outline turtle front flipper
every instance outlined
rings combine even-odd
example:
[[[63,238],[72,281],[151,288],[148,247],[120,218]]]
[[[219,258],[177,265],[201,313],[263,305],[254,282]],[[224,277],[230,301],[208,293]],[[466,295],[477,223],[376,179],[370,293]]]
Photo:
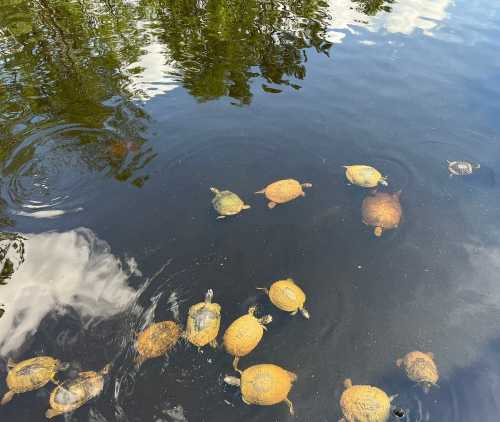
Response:
[[[49,419],[53,418],[62,414],[64,413],[51,408],[46,411],[45,416]]]
[[[252,208],[251,207],[250,205],[244,204],[242,207],[243,210],[248,209]]]
[[[271,201],[271,203],[270,201],[267,205],[269,209],[272,209],[276,207],[277,203]]]
[[[0,403],[2,406],[10,402],[16,393],[14,391],[10,390],[3,396],[3,397]]]
[[[210,341],[209,344],[213,349],[214,347],[214,349],[218,347],[218,344],[216,339],[214,339]]]
[[[254,192],[254,194],[265,194],[265,190],[266,190],[265,188],[259,191]]]
[[[284,400],[287,405],[288,405],[290,414],[293,416],[295,414],[294,409],[293,403],[287,398]]]
[[[233,369],[238,372],[240,373],[243,372],[238,369],[238,365],[240,358],[240,357],[236,356],[233,361]]]
[[[227,217],[224,215],[221,215],[217,216],[217,219],[224,219]]]

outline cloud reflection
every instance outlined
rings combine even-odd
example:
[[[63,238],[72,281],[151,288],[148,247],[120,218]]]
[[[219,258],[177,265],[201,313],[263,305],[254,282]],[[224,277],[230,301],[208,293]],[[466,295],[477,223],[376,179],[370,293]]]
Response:
[[[71,307],[83,317],[109,317],[119,312],[131,302],[135,296],[135,290],[126,285],[129,274],[123,267],[120,260],[111,253],[109,245],[100,239],[89,229],[81,228],[61,233],[54,232],[24,235],[24,260],[23,264],[15,263],[16,270],[7,284],[0,287],[0,303],[6,304],[6,312],[0,320],[0,355],[6,355],[22,346],[27,336],[35,332],[42,319],[51,311],[63,311],[67,307]],[[132,259],[128,266],[135,272],[135,261]]]

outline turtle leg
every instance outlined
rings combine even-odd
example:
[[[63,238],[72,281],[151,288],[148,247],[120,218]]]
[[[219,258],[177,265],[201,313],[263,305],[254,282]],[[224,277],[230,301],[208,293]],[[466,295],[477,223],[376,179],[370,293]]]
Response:
[[[227,217],[224,215],[220,215],[216,218],[219,219],[223,219]]]
[[[269,295],[269,290],[266,288],[258,287],[255,289],[260,290],[261,290],[267,295]]]
[[[248,402],[242,395],[242,400],[246,405],[250,405],[252,403]]]
[[[295,316],[297,314],[298,310],[297,308],[296,310],[291,312],[290,315]]]
[[[3,397],[0,403],[2,406],[6,404],[11,401],[15,394],[15,392],[11,390],[9,390]]]
[[[401,359],[397,359],[396,361],[396,365],[397,367],[401,367],[401,366],[403,363],[403,359],[399,358]]]
[[[345,418],[341,418],[338,422],[346,422]]]
[[[290,414],[293,416],[294,414],[294,407],[292,402],[287,398],[284,400],[287,405],[288,405]]]
[[[375,226],[374,233],[376,237],[381,237],[383,231],[382,227],[378,226],[376,228]]]
[[[272,208],[276,207],[277,204],[276,203],[271,201],[271,202],[268,203],[268,208],[270,209],[274,209]]]
[[[233,361],[233,369],[236,371],[241,373],[242,372],[238,369],[238,365],[240,358],[241,357],[236,356]]]
[[[14,362],[10,357],[7,362],[7,365],[8,369],[11,369],[15,367],[16,366],[16,362]]]
[[[253,193],[256,194],[264,194],[265,193],[265,189],[263,189],[261,190]]]
[[[311,183],[305,182],[307,183],[303,183],[300,185],[304,188],[311,188],[313,185]]]
[[[213,348],[217,348],[218,344],[217,345],[217,341],[218,340],[214,339],[213,340],[209,342],[209,345]]]
[[[249,209],[252,207],[250,205],[244,204],[242,207],[242,209]]]
[[[53,418],[64,413],[51,408],[46,411],[45,416],[49,419]]]
[[[51,377],[50,381],[55,384],[58,385],[60,385],[60,383],[55,377],[56,375],[55,374]]]

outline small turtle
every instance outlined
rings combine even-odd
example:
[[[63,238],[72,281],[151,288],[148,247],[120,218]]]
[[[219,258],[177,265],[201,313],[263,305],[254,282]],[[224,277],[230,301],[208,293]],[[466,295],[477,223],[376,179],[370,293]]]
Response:
[[[291,201],[301,196],[306,196],[302,188],[312,188],[312,183],[301,183],[294,179],[287,179],[274,182],[263,189],[254,194],[264,194],[269,200],[268,207],[271,209],[277,205]]]
[[[472,174],[474,171],[480,168],[480,164],[475,164],[465,161],[447,161],[448,165],[448,169],[450,173],[450,178],[454,175],[460,176]]]
[[[101,393],[104,386],[104,376],[110,371],[110,365],[108,364],[99,372],[92,371],[80,372],[77,378],[65,381],[54,389],[51,393],[49,400],[50,408],[45,412],[46,417],[50,419],[59,415],[73,411],[77,409],[93,398],[97,396]]]
[[[263,290],[269,297],[272,303],[281,310],[289,312],[294,316],[299,310],[306,319],[310,318],[309,312],[303,307],[306,300],[306,296],[303,290],[295,283],[293,279],[289,278],[283,280],[279,280],[273,283],[269,289],[265,288],[256,288],[259,290]]]
[[[176,322],[172,321],[162,321],[150,325],[143,331],[138,334],[135,346],[138,353],[138,356],[135,361],[136,365],[139,366],[148,359],[158,357],[168,352],[176,343],[181,336],[182,330]]]
[[[365,224],[375,226],[374,233],[377,237],[381,236],[383,231],[398,227],[401,219],[402,211],[401,205],[399,200],[401,192],[400,191],[396,193],[386,193],[376,192],[364,199],[362,205],[362,219]]]
[[[213,290],[209,289],[206,294],[205,301],[194,305],[190,307],[188,314],[187,324],[185,336],[189,342],[199,347],[209,344],[213,347],[217,347],[217,343],[216,338],[219,332],[221,316],[221,309],[220,305],[216,303],[212,303],[213,294]]]
[[[235,215],[241,212],[242,210],[251,208],[250,206],[245,204],[241,198],[233,192],[225,190],[221,191],[213,187],[209,189],[216,195],[212,200],[212,204],[214,208],[219,214],[218,219],[222,219],[228,216]]]
[[[391,408],[391,402],[396,396],[389,397],[384,391],[376,387],[368,385],[353,385],[351,379],[346,379],[344,382],[345,389],[340,398],[340,405],[343,415],[339,422],[385,422],[389,420]]]
[[[55,377],[56,373],[61,370],[67,369],[69,365],[49,356],[41,356],[22,361],[17,364],[9,359],[7,366],[9,370],[6,381],[9,391],[3,397],[0,404],[3,405],[11,401],[15,394],[23,393],[41,388],[51,381],[57,384]]]
[[[429,393],[430,387],[437,385],[439,378],[439,373],[432,353],[428,352],[412,351],[396,361],[396,365],[399,367],[403,367],[408,377],[421,385],[425,393]]]
[[[350,183],[363,187],[367,188],[371,188],[375,187],[379,184],[386,186],[388,185],[385,177],[376,169],[370,166],[364,165],[353,165],[349,166],[343,166],[346,170],[345,174]]]
[[[262,338],[264,331],[268,329],[265,325],[272,321],[272,315],[267,315],[259,319],[254,316],[256,309],[255,307],[250,307],[247,314],[240,317],[233,322],[227,329],[224,334],[223,341],[226,350],[230,355],[235,356],[233,363],[233,367],[236,371],[240,372],[237,366],[240,358],[248,354],[258,345]]]
[[[274,405],[282,402],[286,402],[289,408],[290,414],[294,416],[294,410],[292,402],[288,399],[288,395],[292,387],[292,384],[297,380],[297,375],[273,364],[259,364],[250,367],[241,372],[241,378],[227,376],[223,379],[227,384],[240,387],[243,402],[247,404],[266,405]]]

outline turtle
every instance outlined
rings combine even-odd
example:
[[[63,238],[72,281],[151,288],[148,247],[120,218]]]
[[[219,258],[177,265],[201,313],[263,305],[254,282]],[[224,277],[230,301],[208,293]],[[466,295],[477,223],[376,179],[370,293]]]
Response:
[[[240,379],[232,376],[227,376],[223,379],[227,384],[240,387],[243,402],[247,404],[266,405],[274,405],[285,401],[288,406],[290,414],[294,416],[294,410],[293,403],[288,399],[288,395],[291,389],[293,384],[297,379],[297,375],[278,366],[273,364],[258,364],[248,368],[241,372]]]
[[[50,394],[49,403],[50,408],[46,411],[45,416],[50,419],[59,415],[73,411],[79,408],[87,402],[101,393],[104,386],[104,377],[109,371],[111,366],[109,363],[99,372],[92,371],[80,372],[76,378],[67,380],[56,387]]]
[[[49,356],[39,356],[16,363],[9,359],[7,364],[9,371],[6,380],[9,390],[3,397],[0,404],[4,405],[11,401],[15,394],[22,393],[38,389],[44,386],[50,381],[56,384],[59,382],[54,378],[58,371],[67,369],[69,365]]]
[[[262,338],[265,329],[267,330],[266,324],[270,323],[272,320],[272,315],[267,315],[261,318],[256,318],[254,315],[256,311],[256,307],[253,306],[248,309],[248,313],[235,320],[226,330],[223,337],[223,342],[226,350],[230,355],[234,356],[233,367],[236,371],[240,372],[237,366],[240,358],[248,354],[258,345]]]
[[[367,188],[371,188],[375,187],[380,184],[386,186],[388,185],[386,179],[378,170],[373,167],[366,165],[352,165],[348,166],[342,166],[346,169],[345,174],[350,183],[363,187]]]
[[[377,387],[366,385],[353,385],[351,379],[346,379],[344,382],[345,389],[342,394],[340,400],[340,405],[343,416],[338,422],[385,422],[390,419],[391,403],[396,396],[389,397],[384,391]]]
[[[375,236],[380,237],[383,231],[398,227],[401,219],[402,211],[400,200],[401,191],[394,193],[375,192],[364,198],[362,205],[362,219],[365,224],[375,226],[374,232]]]
[[[449,172],[451,177],[455,175],[460,176],[473,174],[472,173],[476,170],[480,168],[480,164],[471,163],[466,161],[447,161],[448,167]]]
[[[218,219],[222,219],[228,216],[235,215],[239,213],[243,210],[251,208],[249,205],[245,204],[241,198],[236,194],[228,190],[220,191],[216,188],[212,187],[209,189],[216,195],[212,200],[212,204],[214,208],[219,214]]]
[[[310,318],[309,312],[303,307],[306,300],[306,296],[303,290],[297,285],[293,279],[288,278],[283,280],[279,280],[273,283],[269,289],[265,288],[256,288],[259,290],[263,290],[269,297],[272,303],[281,310],[289,312],[294,316],[299,310],[306,319]]]
[[[136,365],[139,366],[148,359],[158,357],[165,354],[167,352],[176,344],[182,333],[181,329],[177,323],[173,321],[161,321],[150,325],[144,330],[137,335],[135,347],[138,353],[138,355],[135,361]]]
[[[403,367],[407,375],[411,380],[416,382],[421,385],[425,393],[428,393],[431,387],[437,385],[439,378],[439,373],[434,359],[434,355],[430,352],[412,351],[396,361],[396,365],[399,367]]]
[[[305,196],[304,188],[312,188],[312,183],[301,183],[294,179],[284,179],[272,183],[260,191],[255,192],[255,194],[264,194],[269,200],[268,207],[271,209],[277,205],[291,201],[301,196]]]
[[[205,296],[205,301],[194,305],[190,307],[188,314],[186,331],[184,335],[190,343],[200,347],[210,344],[213,348],[217,347],[217,343],[216,338],[219,332],[221,316],[221,309],[220,305],[216,303],[212,303],[213,294],[213,290],[209,289]]]

